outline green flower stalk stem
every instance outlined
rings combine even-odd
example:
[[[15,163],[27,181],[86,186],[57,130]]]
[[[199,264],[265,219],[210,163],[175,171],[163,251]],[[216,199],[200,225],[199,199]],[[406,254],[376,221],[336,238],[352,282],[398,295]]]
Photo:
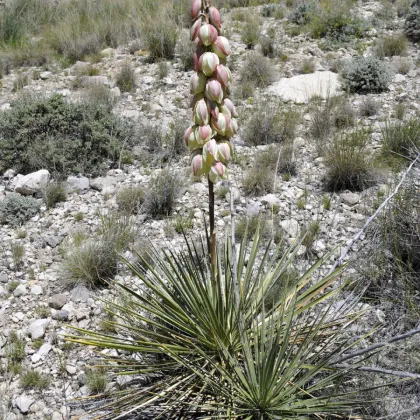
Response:
[[[227,59],[231,52],[228,40],[223,36],[220,11],[210,5],[210,0],[193,0],[191,8],[192,25],[191,36],[197,47],[193,57],[195,72],[190,81],[190,91],[193,96],[192,103],[194,124],[185,131],[185,141],[192,154],[191,159],[192,170],[195,177],[204,175],[208,178],[209,188],[210,247],[212,272],[214,277],[216,266],[216,239],[214,229],[214,184],[227,177],[227,167],[232,155],[232,146],[230,140],[237,132],[238,126],[236,119],[237,115],[236,109],[229,97],[231,89],[232,76],[229,69],[226,65]]]

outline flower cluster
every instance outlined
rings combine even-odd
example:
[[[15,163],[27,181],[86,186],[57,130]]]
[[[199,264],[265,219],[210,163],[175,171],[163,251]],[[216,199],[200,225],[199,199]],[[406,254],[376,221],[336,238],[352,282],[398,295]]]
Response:
[[[193,96],[192,101],[194,124],[185,131],[185,140],[187,145],[192,153],[192,169],[195,176],[207,175],[210,181],[215,183],[227,176],[227,165],[231,158],[232,152],[232,146],[229,139],[237,132],[238,127],[236,119],[237,115],[233,102],[228,98],[231,88],[232,75],[226,64],[227,57],[231,52],[228,40],[222,34],[221,16],[218,10],[210,5],[209,0],[193,0],[191,11],[193,23],[191,30],[191,38],[195,43],[197,48],[194,54],[194,64],[196,73],[192,77],[190,83],[190,91]]]

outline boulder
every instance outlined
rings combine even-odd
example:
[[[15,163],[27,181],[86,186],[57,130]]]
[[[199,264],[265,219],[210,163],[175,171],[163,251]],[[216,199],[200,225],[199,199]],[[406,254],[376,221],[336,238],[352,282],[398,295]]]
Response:
[[[340,194],[340,198],[343,203],[349,206],[353,206],[359,203],[360,199],[360,195],[356,193],[348,192]]]
[[[19,178],[15,185],[14,191],[23,195],[32,195],[41,191],[47,186],[50,176],[48,170],[43,169],[29,174]]]
[[[79,176],[69,176],[67,179],[67,184],[70,191],[75,191],[82,192],[86,191],[90,189],[90,182],[88,178],[87,177]]]
[[[281,97],[285,101],[291,101],[297,103],[308,103],[313,96],[317,96],[325,98],[337,95],[340,91],[340,87],[338,79],[338,74],[328,71],[319,71],[313,73],[300,75],[289,78],[284,78],[269,87],[268,90],[274,94]]]
[[[67,297],[65,294],[61,293],[62,294],[56,294],[52,296],[49,302],[49,306],[57,310],[60,310],[65,305],[67,301]]]
[[[294,219],[288,219],[280,222],[280,225],[288,236],[294,238],[298,236],[300,228],[299,227],[299,222]]]
[[[12,169],[8,169],[8,171],[7,169],[3,175],[3,178],[6,179],[11,179],[15,177],[16,175],[16,171]]]
[[[31,406],[35,401],[35,400],[28,396],[24,394],[21,394],[16,400],[16,405],[22,414],[27,414]]]
[[[27,294],[27,290],[25,285],[21,284],[17,286],[13,292],[13,294],[15,297],[19,297]]]
[[[28,328],[28,332],[31,337],[33,340],[44,337],[46,330],[50,322],[50,319],[39,319],[35,321],[31,323],[31,324]]]

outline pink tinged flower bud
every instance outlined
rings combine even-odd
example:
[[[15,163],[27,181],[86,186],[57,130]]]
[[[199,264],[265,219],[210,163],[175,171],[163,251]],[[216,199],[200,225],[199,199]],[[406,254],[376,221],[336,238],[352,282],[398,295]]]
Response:
[[[230,120],[230,123],[228,129],[227,127],[225,134],[227,138],[231,138],[232,137],[236,134],[238,130],[238,126],[237,122],[234,118]]]
[[[209,110],[205,100],[201,98],[196,104],[194,110],[194,120],[196,124],[201,125],[207,125],[209,122]]]
[[[199,176],[208,174],[210,170],[210,166],[206,165],[204,161],[201,153],[197,153],[192,159],[191,163],[192,169],[194,176]]]
[[[199,93],[191,98],[191,101],[190,106],[193,110],[195,107],[196,103],[202,99],[204,99],[204,93]]]
[[[214,43],[218,37],[218,33],[216,28],[213,25],[209,24],[205,24],[200,27],[199,31],[198,36],[203,45],[208,46]]]
[[[210,79],[207,83],[205,89],[205,96],[212,101],[213,101],[219,104],[222,103],[223,99],[223,92],[221,84],[218,81],[214,79]]]
[[[219,59],[217,55],[213,53],[209,52],[206,52],[200,57],[199,62],[199,68],[206,76],[210,77],[216,69],[216,68],[219,64]]]
[[[218,150],[217,155],[219,160],[226,165],[231,159],[231,144],[227,141],[218,144]]]
[[[214,7],[210,7],[209,10],[209,16],[211,24],[216,27],[217,30],[220,30],[222,25],[220,12]]]
[[[196,73],[191,77],[190,84],[190,93],[194,95],[195,95],[204,91],[206,87],[207,77],[201,72],[197,73]]]
[[[210,125],[205,125],[197,127],[194,133],[197,143],[201,145],[202,146],[206,143],[211,140],[213,133],[213,131]]]
[[[229,69],[223,65],[219,64],[216,68],[215,75],[216,78],[222,86],[227,87],[231,84],[232,78],[232,77],[231,73]]]
[[[202,22],[201,23],[201,19],[199,19],[192,25],[191,30],[191,40],[193,41],[198,37]]]
[[[226,105],[223,105],[219,106],[220,113],[221,111],[225,116],[229,117],[230,120],[232,116],[231,113],[231,111],[229,109]]]
[[[238,117],[238,114],[234,105],[232,101],[228,98],[227,98],[225,99],[224,100],[224,104],[230,111],[232,116],[234,117]]]
[[[194,0],[192,1],[191,10],[191,17],[193,20],[196,19],[200,12],[202,5],[202,0]]]
[[[211,116],[217,118],[219,114],[219,110],[218,105],[216,102],[209,100],[208,99],[207,104],[208,104]]]
[[[202,55],[204,52],[202,47],[201,46],[197,46],[197,48],[193,55],[194,69],[194,71],[197,71],[199,66],[199,60]]]
[[[222,36],[218,36],[216,40],[212,45],[212,49],[213,51],[218,57],[223,58],[231,54],[231,50],[229,45],[229,41],[224,37]]]
[[[210,168],[209,175],[209,180],[214,183],[216,183],[223,179],[227,178],[227,169],[225,165],[222,162],[218,161]]]
[[[216,118],[213,117],[211,120],[211,124],[213,129],[219,134],[223,136],[224,136],[226,132],[229,128],[229,124],[230,122],[229,117],[228,117],[222,113],[219,113],[218,117]]]
[[[196,127],[194,126],[189,126],[185,132],[184,136],[184,140],[185,140],[187,146],[189,146],[189,143],[195,139],[195,135],[194,132]]]
[[[204,163],[209,166],[211,166],[217,159],[217,152],[218,148],[217,145],[216,140],[213,139],[209,141],[204,145],[202,154]]]

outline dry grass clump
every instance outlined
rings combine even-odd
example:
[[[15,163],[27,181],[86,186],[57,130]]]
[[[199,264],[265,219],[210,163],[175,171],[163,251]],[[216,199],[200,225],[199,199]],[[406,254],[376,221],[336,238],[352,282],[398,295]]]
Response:
[[[245,43],[247,48],[250,49],[254,47],[258,43],[259,37],[259,30],[261,21],[260,16],[254,13],[250,12],[245,15],[245,20],[241,30],[241,40]]]
[[[402,121],[394,122],[386,121],[382,131],[383,150],[384,154],[398,158],[399,157],[407,157],[411,155],[415,149],[420,148],[420,118],[413,117],[407,121]]]
[[[261,53],[255,51],[249,53],[245,62],[242,67],[240,74],[241,74],[241,84],[248,83],[252,83],[256,87],[262,88],[266,87],[272,83],[274,79],[274,70],[271,61],[267,58],[261,55]]]
[[[53,208],[57,203],[66,201],[67,197],[66,189],[64,183],[57,181],[53,181],[48,184],[42,193],[44,201],[46,205],[47,209]]]
[[[368,117],[373,116],[377,114],[379,109],[379,103],[375,99],[371,97],[368,97],[363,99],[359,107],[359,114],[364,117]]]
[[[144,202],[145,191],[142,187],[136,186],[132,186],[123,188],[119,191],[116,197],[116,201],[119,211],[120,211],[126,214],[135,214],[139,213],[141,207]]]
[[[408,48],[408,43],[407,38],[403,35],[391,35],[378,40],[374,47],[374,52],[376,56],[380,58],[398,56],[403,56],[407,54]]]
[[[122,64],[116,76],[116,84],[122,92],[129,92],[133,91],[136,85],[136,79],[134,69],[132,65],[128,60]]]

